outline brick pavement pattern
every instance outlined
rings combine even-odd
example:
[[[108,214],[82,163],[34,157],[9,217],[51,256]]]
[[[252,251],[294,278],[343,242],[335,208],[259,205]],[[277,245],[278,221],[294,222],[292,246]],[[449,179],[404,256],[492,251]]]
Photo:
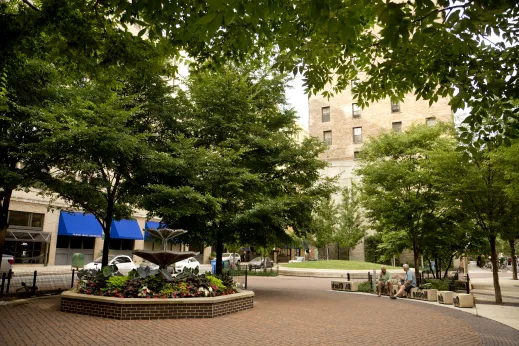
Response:
[[[322,345],[391,345],[399,344],[422,345],[519,345],[519,331],[494,321],[439,306],[404,300],[392,300],[329,290],[330,279],[291,277],[250,277],[248,287],[256,292],[253,309],[212,319],[123,321],[59,312],[59,298],[37,299],[14,305],[0,306],[0,345],[201,345],[274,345],[281,344],[285,346]]]

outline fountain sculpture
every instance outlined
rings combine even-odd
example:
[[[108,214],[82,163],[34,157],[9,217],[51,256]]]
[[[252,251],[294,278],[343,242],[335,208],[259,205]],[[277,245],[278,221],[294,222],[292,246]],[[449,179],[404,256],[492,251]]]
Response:
[[[165,269],[172,264],[182,260],[200,254],[197,252],[183,252],[167,251],[167,245],[168,241],[173,238],[187,232],[186,230],[178,229],[175,230],[166,228],[160,229],[148,229],[147,232],[152,236],[162,241],[162,251],[133,250],[133,254],[158,265],[160,269]]]

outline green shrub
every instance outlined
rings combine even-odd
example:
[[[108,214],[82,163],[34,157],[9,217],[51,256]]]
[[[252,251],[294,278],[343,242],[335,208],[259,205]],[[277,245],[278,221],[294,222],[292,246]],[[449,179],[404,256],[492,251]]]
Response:
[[[214,276],[210,275],[211,276],[207,276],[207,280],[211,283],[210,284],[216,287],[221,290],[225,290],[226,288],[227,287],[223,284],[222,280]]]
[[[359,283],[358,287],[358,291],[361,292],[372,293],[373,291],[373,289],[369,281],[367,281],[365,282]]]
[[[129,278],[130,277],[124,276],[112,276],[107,280],[106,285],[107,290],[112,291],[116,290],[121,291],[124,287]]]
[[[426,283],[430,283],[433,289],[437,289],[441,291],[444,291],[449,290],[449,281],[442,280],[438,279],[431,279],[426,281],[428,282]]]

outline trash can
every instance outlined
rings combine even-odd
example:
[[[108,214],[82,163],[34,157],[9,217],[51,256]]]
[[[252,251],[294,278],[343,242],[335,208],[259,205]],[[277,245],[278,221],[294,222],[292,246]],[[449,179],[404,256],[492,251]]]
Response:
[[[228,260],[224,260],[226,261],[222,261],[222,270],[229,270],[230,265],[230,261]]]
[[[212,274],[215,274],[216,270],[216,260],[210,260],[211,266],[211,270]]]

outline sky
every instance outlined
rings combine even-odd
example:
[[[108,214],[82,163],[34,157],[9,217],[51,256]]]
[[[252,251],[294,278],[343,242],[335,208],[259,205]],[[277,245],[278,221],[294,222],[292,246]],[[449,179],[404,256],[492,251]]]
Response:
[[[308,129],[308,98],[304,91],[302,77],[300,74],[289,83],[289,86],[286,90],[286,94],[287,100],[290,106],[294,108],[299,118],[299,122],[303,128]]]

